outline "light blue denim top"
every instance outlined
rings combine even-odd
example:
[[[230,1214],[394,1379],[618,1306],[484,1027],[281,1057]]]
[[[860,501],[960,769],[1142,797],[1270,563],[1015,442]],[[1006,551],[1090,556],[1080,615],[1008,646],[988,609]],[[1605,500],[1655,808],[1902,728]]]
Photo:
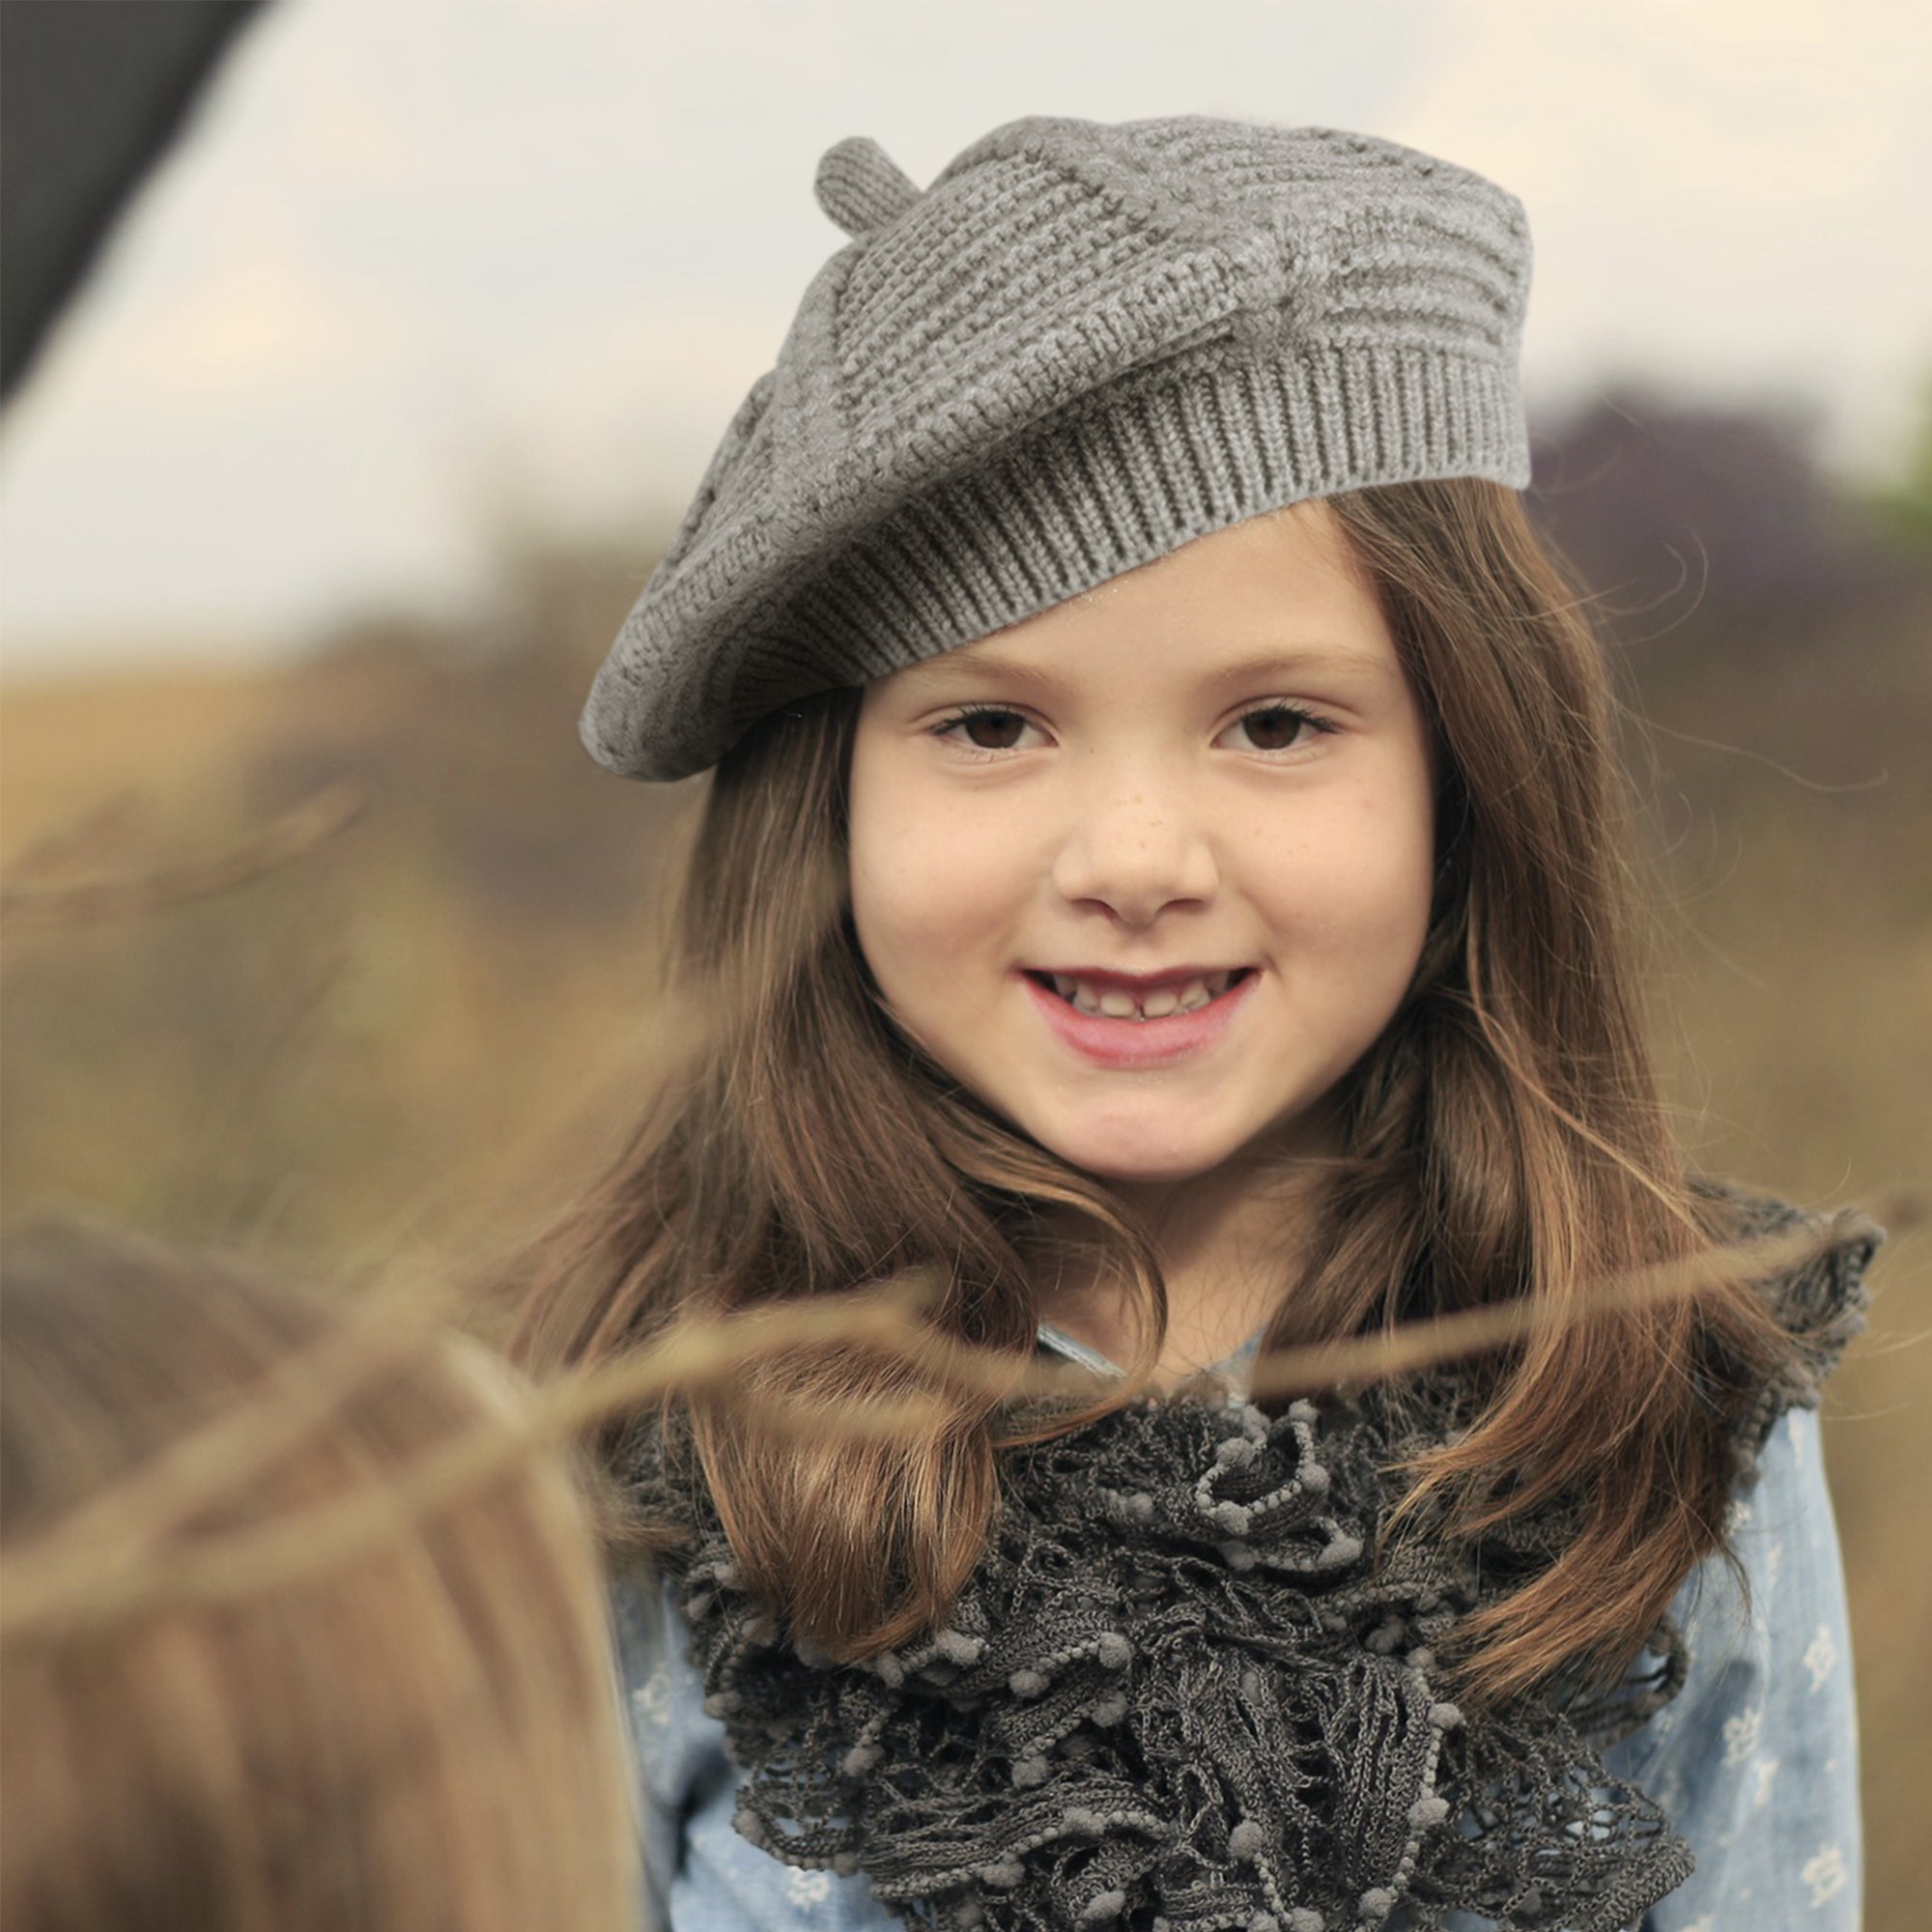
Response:
[[[1690,1645],[1689,1676],[1679,1697],[1605,1755],[1607,1767],[1652,1795],[1697,1856],[1694,1875],[1643,1918],[1642,1932],[1859,1932],[1862,1883],[1857,1730],[1845,1585],[1815,1410],[1793,1408],[1771,1433],[1757,1488],[1737,1502],[1737,1549],[1751,1585],[1748,1618],[1727,1568],[1714,1557],[1690,1575],[1672,1608]],[[723,1721],[702,1712],[703,1686],[686,1655],[688,1633],[671,1585],[639,1569],[616,1577],[612,1593],[624,1697],[635,1749],[636,1794],[646,1872],[644,1932],[886,1932],[904,1923],[878,1901],[866,1878],[792,1868],[740,1837],[732,1824],[740,1774],[726,1755]],[[1107,1375],[1120,1369],[1053,1324],[1040,1324],[1040,1344]],[[1214,1367],[1238,1402],[1261,1334]],[[1492,1921],[1457,1914],[1451,1922],[1471,1932]],[[1400,1911],[1385,1932],[1403,1932]]]

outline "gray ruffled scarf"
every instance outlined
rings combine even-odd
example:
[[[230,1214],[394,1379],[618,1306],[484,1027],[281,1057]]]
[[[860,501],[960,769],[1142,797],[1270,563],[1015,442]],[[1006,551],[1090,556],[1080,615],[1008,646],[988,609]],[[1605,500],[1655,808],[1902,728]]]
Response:
[[[1464,1713],[1437,1688],[1435,1651],[1460,1620],[1533,1578],[1575,1534],[1564,1506],[1534,1513],[1468,1545],[1406,1535],[1374,1560],[1377,1527],[1404,1486],[1388,1465],[1468,1423],[1470,1396],[1452,1369],[1408,1382],[1399,1403],[1378,1390],[1286,1409],[1150,1397],[1047,1443],[1006,1452],[996,1529],[946,1625],[917,1646],[843,1666],[792,1643],[747,1592],[702,1480],[649,1429],[636,1442],[629,1472],[643,1508],[693,1532],[690,1547],[661,1560],[681,1584],[692,1655],[742,1778],[738,1832],[790,1865],[867,1874],[880,1902],[912,1925],[988,1932],[1335,1932],[1352,1926],[1438,1928],[1459,1909],[1511,1928],[1605,1932],[1629,1925],[1689,1876],[1694,1860],[1654,1800],[1607,1772],[1598,1753],[1667,1703],[1684,1681],[1685,1642],[1667,1618],[1650,1639],[1644,1665],[1605,1697],[1562,1678],[1492,1710]],[[1748,1487],[1767,1433],[1793,1403],[1810,1404],[1863,1316],[1862,1270],[1881,1236],[1862,1217],[1846,1217],[1819,1259],[1767,1286],[1785,1325],[1804,1343],[1794,1374],[1763,1391],[1736,1444],[1738,1486]],[[1796,1225],[1795,1209],[1736,1196],[1745,1236]]]

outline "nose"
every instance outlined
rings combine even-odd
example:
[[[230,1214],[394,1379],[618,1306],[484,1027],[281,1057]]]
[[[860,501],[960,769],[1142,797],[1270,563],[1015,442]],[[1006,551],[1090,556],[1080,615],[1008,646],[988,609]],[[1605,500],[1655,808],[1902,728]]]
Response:
[[[1082,813],[1062,841],[1052,867],[1052,882],[1060,896],[1075,904],[1102,907],[1126,927],[1144,928],[1171,906],[1205,903],[1215,892],[1219,876],[1213,849],[1205,830],[1178,800],[1162,797],[1141,784],[1122,787],[1108,803]]]

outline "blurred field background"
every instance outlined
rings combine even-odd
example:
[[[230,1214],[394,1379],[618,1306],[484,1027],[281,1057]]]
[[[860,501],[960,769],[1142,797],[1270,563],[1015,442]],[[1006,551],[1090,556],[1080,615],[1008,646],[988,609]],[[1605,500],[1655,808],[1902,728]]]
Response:
[[[300,1269],[353,1272],[386,1254],[474,1255],[582,1174],[647,1070],[643,969],[650,908],[701,785],[634,786],[598,772],[576,744],[574,720],[591,672],[655,556],[650,543],[563,541],[528,519],[499,535],[500,579],[483,620],[459,627],[399,611],[334,631],[282,668],[13,683],[0,694],[0,865],[10,895],[0,1090],[0,1190],[8,1218],[75,1204],[187,1238],[240,1242]],[[1906,1928],[1932,1884],[1918,1802],[1927,1788],[1932,1526],[1928,1238],[1918,1226],[1932,1183],[1932,436],[1905,490],[1859,498],[1825,481],[1798,422],[1607,394],[1536,435],[1537,511],[1602,598],[1598,615],[1638,715],[1630,752],[1653,813],[1651,861],[1660,906],[1658,1020],[1683,1130],[1704,1164],[1816,1205],[1860,1202],[1893,1223],[1869,1336],[1833,1386],[1827,1442],[1850,1571],[1862,1709],[1871,1925]],[[275,862],[261,842],[320,800],[323,818]]]

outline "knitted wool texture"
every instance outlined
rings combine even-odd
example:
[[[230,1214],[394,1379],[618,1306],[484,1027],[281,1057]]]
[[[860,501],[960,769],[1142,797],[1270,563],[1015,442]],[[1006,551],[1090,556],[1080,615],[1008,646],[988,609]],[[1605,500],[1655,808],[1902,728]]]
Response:
[[[821,207],[854,238],[812,279],[773,368],[753,384],[717,449],[689,510],[595,680],[580,724],[585,747],[611,771],[669,781],[704,769],[764,714],[811,692],[867,681],[1004,628],[1216,529],[1290,503],[1371,485],[1468,474],[1523,488],[1531,473],[1517,366],[1531,267],[1528,228],[1518,199],[1479,175],[1397,144],[1357,134],[1188,116],[1110,125],[1050,116],[1014,120],[968,147],[922,193],[869,138],[848,138],[823,156],[815,185]]]
[[[790,1641],[776,1615],[751,1599],[688,1446],[648,1426],[635,1444],[630,1475],[646,1513],[689,1532],[689,1547],[664,1561],[680,1582],[695,1664],[743,1772],[737,1831],[790,1865],[865,1873],[885,1907],[915,1926],[1026,1932],[1105,1927],[1133,1932],[1331,1932],[1350,1926],[1437,1928],[1459,1908],[1509,1928],[1605,1932],[1630,1925],[1690,1874],[1694,1860],[1650,1797],[1606,1773],[1597,1751],[1642,1722],[1681,1687],[1686,1646],[1667,1618],[1616,1691],[1585,1696],[1577,1673],[1490,1711],[1463,1713],[1438,1689],[1435,1651],[1464,1616],[1531,1580],[1575,1535],[1574,1504],[1554,1503],[1469,1545],[1414,1532],[1375,1559],[1378,1525],[1403,1486],[1388,1464],[1468,1424],[1472,1397],[1455,1371],[1439,1369],[1401,1389],[1293,1405],[1273,1420],[1255,1405],[1150,1397],[1042,1445],[1005,1453],[999,1520],[979,1567],[940,1628],[915,1646],[845,1666]],[[1735,1439],[1736,1486],[1749,1487],[1766,1435],[1789,1405],[1811,1404],[1864,1311],[1863,1269],[1881,1236],[1862,1216],[1843,1216],[1819,1259],[1766,1286],[1783,1324],[1803,1341],[1796,1373],[1764,1389]],[[1736,1195],[1745,1238],[1804,1218],[1775,1202]]]

